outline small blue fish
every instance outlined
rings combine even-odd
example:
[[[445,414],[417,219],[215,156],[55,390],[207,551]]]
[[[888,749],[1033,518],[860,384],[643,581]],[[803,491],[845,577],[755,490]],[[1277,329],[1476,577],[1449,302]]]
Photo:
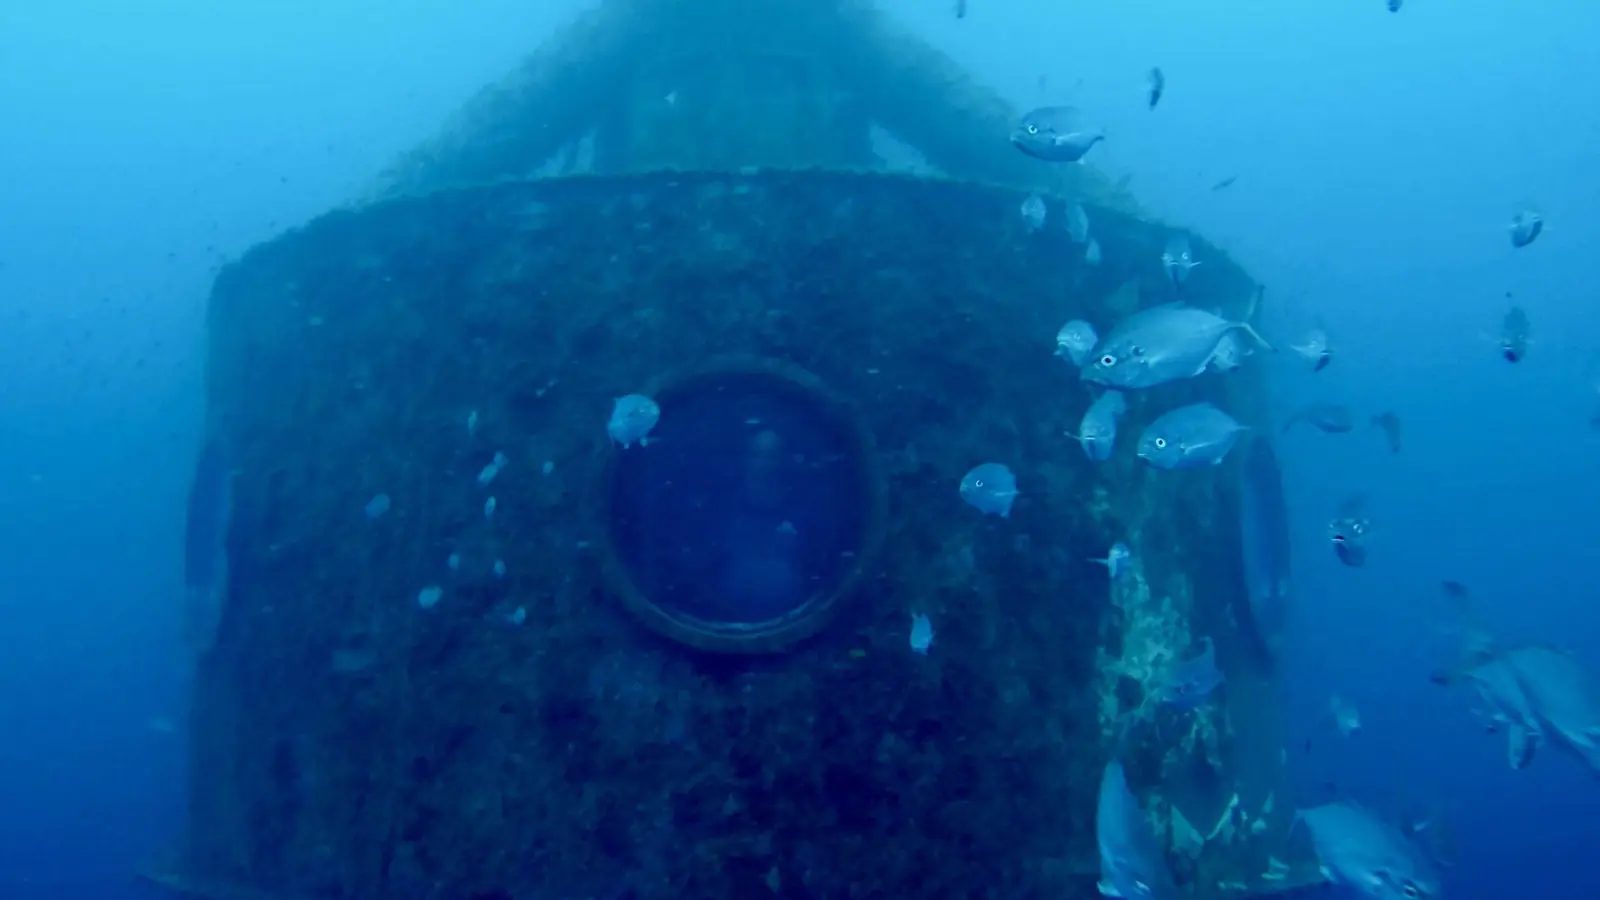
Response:
[[[607,427],[607,433],[611,440],[626,449],[637,443],[642,447],[647,445],[649,433],[659,421],[660,409],[656,402],[650,398],[639,394],[630,394],[616,399]]]
[[[1090,222],[1085,208],[1079,203],[1074,202],[1069,205],[1067,225],[1069,237],[1075,243],[1085,243],[1089,237]]]
[[[911,617],[911,625],[909,637],[909,646],[916,653],[926,655],[933,644],[935,635],[931,621],[927,615],[920,613],[914,613]]]
[[[1186,281],[1192,269],[1202,264],[1194,259],[1192,250],[1187,236],[1181,233],[1174,233],[1168,237],[1161,256],[1162,265],[1172,283],[1177,287]]]
[[[1082,125],[1081,114],[1076,108],[1065,106],[1053,106],[1035,109],[1024,115],[1012,131],[1011,142],[1022,152],[1032,157],[1051,162],[1077,163],[1097,143],[1105,139],[1103,131]]]
[[[1296,816],[1309,830],[1317,857],[1325,876],[1336,883],[1352,887],[1360,896],[1382,900],[1428,900],[1439,895],[1441,880],[1436,864],[1403,831],[1354,803],[1337,802],[1299,811]]]
[[[1087,264],[1093,266],[1098,266],[1102,259],[1101,248],[1096,239],[1090,238],[1085,251],[1084,259]]]
[[[1131,566],[1132,556],[1131,550],[1125,542],[1117,541],[1112,545],[1105,558],[1090,558],[1091,561],[1106,567],[1112,581],[1118,580]]]
[[[1068,359],[1076,366],[1082,366],[1099,339],[1092,325],[1086,321],[1079,319],[1074,319],[1063,325],[1056,335],[1056,356]]]
[[[1126,402],[1121,393],[1116,391],[1106,391],[1089,406],[1081,420],[1077,434],[1068,434],[1080,443],[1091,461],[1102,462],[1110,457],[1114,448],[1117,418],[1126,411]]]
[[[997,463],[985,463],[972,468],[960,481],[959,494],[964,501],[986,515],[993,514],[1008,518],[1014,501],[1019,493],[1014,475],[1007,466]]]
[[[1210,637],[1202,638],[1203,649],[1197,656],[1174,664],[1163,679],[1161,698],[1164,703],[1183,709],[1193,709],[1203,704],[1214,689],[1224,682],[1224,677],[1216,665],[1214,647]]]
[[[1036,231],[1045,225],[1048,212],[1046,204],[1042,196],[1037,193],[1032,193],[1021,205],[1020,210],[1022,218],[1030,231]]]
[[[1528,246],[1542,234],[1544,223],[1540,214],[1532,210],[1524,210],[1514,216],[1508,228],[1511,242],[1514,248],[1522,248]]]
[[[1159,469],[1189,469],[1220,464],[1234,445],[1239,435],[1247,429],[1226,413],[1209,403],[1199,402],[1174,409],[1162,415],[1145,428],[1138,441],[1137,456]]]
[[[1170,900],[1179,896],[1175,881],[1167,865],[1149,821],[1128,786],[1124,769],[1118,761],[1112,760],[1105,766],[1098,794],[1095,827],[1101,877],[1098,888],[1102,896],[1127,900]]]

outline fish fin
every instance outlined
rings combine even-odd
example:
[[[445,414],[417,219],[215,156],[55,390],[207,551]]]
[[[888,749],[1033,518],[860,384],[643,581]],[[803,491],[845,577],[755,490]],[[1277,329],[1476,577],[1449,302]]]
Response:
[[[1123,896],[1108,882],[1104,880],[1100,880],[1097,884],[1097,890],[1102,896],[1116,898]]]
[[[1231,323],[1232,327],[1243,331],[1264,348],[1271,352],[1278,352],[1276,348],[1257,332],[1255,328],[1245,321]]]
[[[1090,557],[1085,560],[1110,568],[1111,568],[1111,564],[1108,558],[1100,558]]]

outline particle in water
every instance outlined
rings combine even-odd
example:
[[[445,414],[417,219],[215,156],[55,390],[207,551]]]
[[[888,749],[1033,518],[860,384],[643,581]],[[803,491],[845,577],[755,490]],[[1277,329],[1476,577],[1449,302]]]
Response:
[[[466,425],[469,437],[474,436],[478,422],[478,413],[475,409],[469,412],[466,422]]]
[[[497,505],[496,498],[492,496],[485,501],[484,508],[484,514],[486,519],[491,519],[494,515]]]
[[[365,505],[365,513],[369,519],[377,520],[389,511],[392,505],[390,497],[385,493],[378,493]]]
[[[493,564],[492,571],[497,578],[504,578],[506,571],[506,567],[503,561],[504,560],[496,559]]]
[[[450,570],[455,571],[459,569],[460,563],[460,556],[456,553],[451,553],[447,559],[447,565]]]
[[[550,475],[553,471],[555,466],[554,462],[550,460],[546,460],[541,467],[542,474],[546,476]]]
[[[418,604],[420,608],[425,609],[431,608],[439,602],[443,595],[443,589],[439,586],[433,584],[422,589],[418,595]]]
[[[513,625],[520,625],[524,623],[526,619],[526,611],[524,607],[518,606],[507,618],[508,622]]]
[[[496,452],[494,459],[483,468],[478,476],[478,484],[486,486],[494,480],[508,461],[507,457],[501,452]]]

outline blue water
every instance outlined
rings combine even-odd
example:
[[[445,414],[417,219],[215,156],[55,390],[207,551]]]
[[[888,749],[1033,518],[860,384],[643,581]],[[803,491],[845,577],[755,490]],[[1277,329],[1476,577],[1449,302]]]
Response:
[[[1402,414],[1408,447],[1392,457],[1374,432],[1331,437],[1303,429],[1282,442],[1301,592],[1288,640],[1287,681],[1296,734],[1314,738],[1297,766],[1308,791],[1328,781],[1375,804],[1443,804],[1462,847],[1446,893],[1459,898],[1599,896],[1595,780],[1550,747],[1524,772],[1507,769],[1502,738],[1481,733],[1463,701],[1426,681],[1443,652],[1440,577],[1468,582],[1506,634],[1560,642],[1600,668],[1600,620],[1591,589],[1600,491],[1587,369],[1600,327],[1589,258],[1600,239],[1600,90],[1593,50],[1600,38],[1600,5],[1579,0],[1410,0],[1394,15],[1378,0],[1139,0],[1065,4],[1055,0],[972,0],[961,22],[943,0],[893,0],[884,6],[1023,107],[1067,99],[1100,115],[1110,135],[1089,161],[1123,175],[1144,206],[1225,246],[1269,286],[1265,330],[1285,335],[1319,324],[1332,334],[1340,357],[1315,377],[1275,359],[1282,404],[1325,397]],[[134,5],[64,0],[0,5],[0,584],[0,897],[135,897],[127,871],[174,834],[183,806],[182,508],[199,432],[203,300],[217,262],[355,195],[398,154],[423,139],[478,86],[506,71],[577,7],[506,0],[294,3],[158,0]],[[1366,568],[1340,567],[1321,534],[1332,509],[1354,489],[1369,490],[1376,533]],[[1531,316],[1537,341],[1526,363],[1508,367],[1488,342],[1511,292]],[[1537,203],[1551,225],[1534,246],[1513,252],[1503,226],[1525,202]],[[1326,698],[1335,691],[1360,705],[1366,729],[1349,742],[1328,737]],[[1144,72],[1155,64],[1167,74],[1166,96],[1153,114],[1143,104]]]

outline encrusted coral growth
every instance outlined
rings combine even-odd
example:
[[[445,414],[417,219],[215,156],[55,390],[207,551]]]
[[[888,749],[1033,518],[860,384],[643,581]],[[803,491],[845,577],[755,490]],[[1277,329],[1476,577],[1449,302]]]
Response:
[[[1097,467],[1064,434],[1081,414],[1079,383],[1049,349],[1066,317],[1113,318],[1099,303],[1130,278],[1159,279],[1154,226],[1096,208],[1105,262],[1089,267],[1062,230],[1031,235],[1018,221],[1019,194],[970,184],[886,176],[775,172],[574,179],[446,192],[328,216],[253,253],[221,275],[213,301],[208,416],[239,448],[239,551],[233,604],[197,700],[189,864],[201,877],[346,900],[448,896],[822,897],[1092,896],[1094,799],[1114,690],[1134,686],[1123,707],[1138,707],[1157,668],[1201,633],[1223,636],[1216,614],[1238,579],[1218,562],[1228,473],[1157,473],[1125,454]],[[730,352],[776,359],[806,369],[853,403],[883,451],[890,506],[879,567],[833,628],[781,659],[704,659],[644,631],[601,591],[593,545],[607,536],[605,415],[615,397]],[[1018,473],[1021,494],[1009,519],[979,515],[956,495],[961,474],[983,461],[1003,461]],[[1119,537],[1133,544],[1140,566],[1108,599],[1104,571],[1086,560]],[[1247,279],[1217,250],[1189,287],[1228,293]],[[908,609],[929,614],[939,635],[927,656],[908,648]],[[1232,765],[1226,734],[1188,739],[1211,764]],[[488,489],[477,478],[497,451],[509,460]],[[380,491],[393,507],[374,521],[361,508]],[[1133,423],[1174,397],[1134,400]],[[441,587],[429,609],[418,608],[419,589]],[[1147,760],[1135,760],[1141,785],[1156,780]]]

